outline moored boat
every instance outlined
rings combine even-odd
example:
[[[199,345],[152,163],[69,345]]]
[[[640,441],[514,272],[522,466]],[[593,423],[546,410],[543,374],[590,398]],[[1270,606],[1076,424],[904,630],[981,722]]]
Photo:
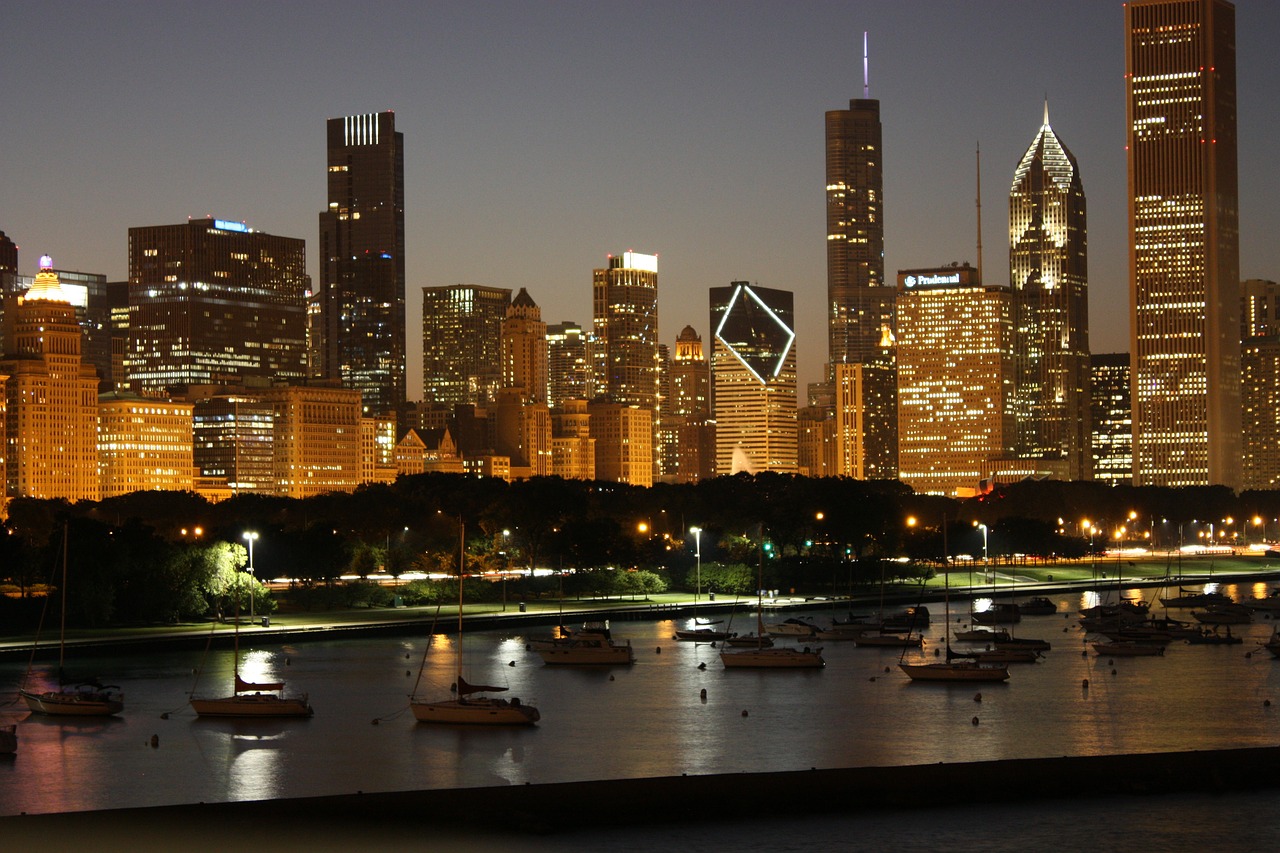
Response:
[[[1093,643],[1092,647],[1099,656],[1162,656],[1165,651],[1165,646],[1161,644],[1127,640]]]
[[[550,646],[536,649],[546,665],[607,665],[630,664],[634,662],[634,653],[629,642],[619,643],[603,635],[586,632],[579,632],[569,639]]]

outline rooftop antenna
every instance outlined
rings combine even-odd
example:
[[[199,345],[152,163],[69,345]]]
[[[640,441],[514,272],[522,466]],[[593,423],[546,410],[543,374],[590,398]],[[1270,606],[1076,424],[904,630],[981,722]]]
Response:
[[[869,74],[868,51],[868,32],[864,30],[863,70],[864,74],[864,99],[869,99]]]
[[[977,247],[976,245],[978,281],[982,284],[982,231],[981,208],[981,177],[980,154],[980,141],[978,141],[976,151],[977,191],[976,202],[977,224]]]

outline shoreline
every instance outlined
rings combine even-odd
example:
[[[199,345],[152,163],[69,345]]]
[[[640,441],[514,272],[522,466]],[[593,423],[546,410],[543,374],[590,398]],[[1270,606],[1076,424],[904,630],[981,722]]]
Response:
[[[450,633],[455,621],[456,608],[415,608],[342,610],[272,614],[270,625],[240,623],[239,644],[300,642],[348,637],[417,635],[430,631]],[[729,601],[700,600],[695,607],[693,598],[663,603],[636,601],[576,602],[562,607],[540,602],[521,612],[513,602],[510,610],[464,612],[464,622],[475,631],[514,626],[544,626],[573,621],[611,620],[621,622],[688,617],[697,612],[725,616],[739,609],[754,611],[756,599],[741,596]],[[106,629],[93,635],[67,639],[65,646],[79,655],[110,654],[140,649],[230,648],[236,636],[232,622],[203,625],[190,624],[183,631],[155,627]],[[785,596],[765,601],[766,610],[791,613],[878,608],[882,597],[877,593],[842,598]],[[1182,584],[1260,582],[1280,580],[1280,569],[1266,568],[1248,572],[1183,574],[1177,581]],[[37,646],[31,638],[0,639],[0,661],[29,657],[44,659],[57,656],[57,642],[43,641]],[[1018,584],[1019,595],[1053,595],[1098,589],[1099,583],[1093,579]],[[944,590],[929,587],[924,590],[899,587],[883,597],[883,604],[896,606],[944,601]],[[1141,577],[1105,579],[1107,593],[1120,586],[1147,589],[1168,587],[1170,579]],[[992,584],[952,585],[952,597],[963,598],[992,594]]]
[[[230,826],[265,827],[271,837],[307,846],[337,828],[357,826],[389,830],[436,827],[530,836],[584,829],[703,820],[733,820],[855,814],[869,811],[1070,798],[1097,798],[1185,793],[1222,793],[1280,787],[1280,746],[1220,750],[1004,760],[969,763],[867,767],[570,782],[545,784],[347,794],[304,798],[158,806],[96,811],[0,816],[0,830],[6,838],[99,837],[102,831],[133,833],[164,828],[217,833]],[[945,790],[943,801],[927,794]]]

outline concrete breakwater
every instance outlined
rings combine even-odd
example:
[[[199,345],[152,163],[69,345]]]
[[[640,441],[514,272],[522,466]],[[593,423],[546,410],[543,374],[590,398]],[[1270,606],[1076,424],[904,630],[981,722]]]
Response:
[[[235,827],[268,827],[271,837],[305,849],[305,842],[341,828],[441,828],[524,834],[669,822],[780,818],[1062,798],[1229,792],[1280,787],[1280,747],[1029,759],[984,762],[650,778],[457,789],[386,792],[261,801],[212,803],[0,818],[0,834],[7,838],[112,838],[157,828],[169,828],[194,837],[217,837]]]

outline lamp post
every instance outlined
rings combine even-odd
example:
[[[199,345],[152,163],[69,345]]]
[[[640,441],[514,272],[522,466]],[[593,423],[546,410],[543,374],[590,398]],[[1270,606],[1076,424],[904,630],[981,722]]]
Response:
[[[983,539],[983,550],[984,574],[990,574],[990,568],[988,552],[988,525],[980,523],[976,526],[981,530]]]
[[[253,548],[254,542],[259,536],[258,532],[247,531],[243,533],[243,537],[248,543],[248,567],[251,578],[250,593],[251,622],[254,620],[255,594],[256,577],[253,554]]]
[[[695,536],[695,557],[696,563],[695,586],[695,599],[694,606],[697,607],[700,589],[700,535],[703,530],[699,527],[695,526],[690,528],[690,532]]]

